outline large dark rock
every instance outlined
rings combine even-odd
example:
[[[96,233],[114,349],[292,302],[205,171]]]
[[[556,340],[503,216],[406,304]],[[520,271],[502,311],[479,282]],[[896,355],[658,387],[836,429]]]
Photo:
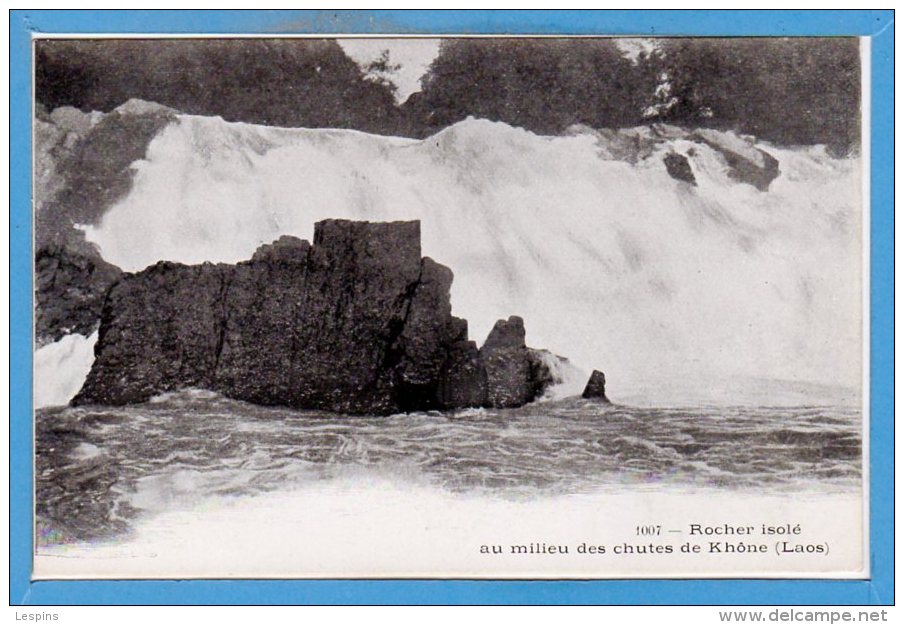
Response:
[[[453,272],[428,258],[421,258],[419,222],[376,223],[327,220],[316,225],[313,245],[289,236],[257,249],[251,260],[237,265],[211,264],[192,266],[162,262],[136,274],[126,274],[110,291],[102,311],[95,363],[74,403],[122,404],[145,401],[156,394],[188,387],[206,388],[234,398],[261,404],[319,409],[352,414],[385,414],[402,411],[480,406],[519,406],[539,396],[550,378],[525,345],[523,323],[517,316],[498,323],[481,351],[467,337],[467,322],[452,316],[449,295]]]
[[[606,395],[606,381],[604,373],[598,370],[594,370],[581,396],[586,399],[597,399],[607,403],[610,403]]]

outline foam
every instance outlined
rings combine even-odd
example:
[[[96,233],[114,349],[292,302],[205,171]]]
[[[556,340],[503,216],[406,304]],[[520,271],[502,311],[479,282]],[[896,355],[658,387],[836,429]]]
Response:
[[[703,490],[687,492],[646,490],[608,491],[520,500],[452,494],[430,486],[371,474],[308,484],[305,488],[270,492],[250,497],[211,497],[182,508],[174,506],[139,523],[124,542],[70,544],[37,549],[33,573],[38,579],[93,578],[363,578],[378,577],[489,578],[726,577],[807,577],[830,571],[833,577],[864,577],[859,493],[799,496],[790,509],[787,496]],[[683,555],[679,546],[689,539],[689,524],[718,525],[738,519],[751,526],[788,524],[791,509],[794,522],[804,527],[807,541],[831,544],[829,555],[779,557],[770,538],[749,538],[770,545],[766,554]],[[651,539],[635,536],[634,525],[647,519],[663,520],[662,535],[655,543],[672,545],[673,553],[657,557],[616,554],[615,549],[625,545],[647,545]],[[514,555],[510,545],[567,545],[568,554]],[[579,545],[605,545],[607,554],[579,553]],[[481,555],[481,546],[501,545],[500,555]],[[707,539],[692,539],[707,549]]]
[[[39,408],[62,405],[66,405],[80,389],[90,371],[94,358],[94,347],[98,336],[96,331],[88,337],[78,334],[70,334],[53,343],[45,345],[36,350],[34,356],[34,407]]]

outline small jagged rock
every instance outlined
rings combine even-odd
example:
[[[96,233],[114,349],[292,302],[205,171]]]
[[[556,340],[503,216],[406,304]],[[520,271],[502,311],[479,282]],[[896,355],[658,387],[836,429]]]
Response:
[[[598,370],[594,370],[591,375],[585,388],[581,396],[586,399],[597,399],[608,403],[609,401],[606,395],[606,381],[604,373]]]
[[[664,164],[669,175],[673,178],[680,181],[686,182],[696,187],[696,179],[686,156],[673,152],[669,152],[663,159]]]

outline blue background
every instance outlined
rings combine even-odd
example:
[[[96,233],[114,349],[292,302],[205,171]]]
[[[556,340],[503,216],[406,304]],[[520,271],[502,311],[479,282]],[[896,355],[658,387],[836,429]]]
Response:
[[[10,200],[10,604],[548,604],[893,604],[893,444],[894,251],[893,176],[893,11],[244,11],[14,11],[10,18],[11,89]],[[32,340],[31,119],[31,35],[39,33],[482,33],[688,35],[872,35],[871,317],[870,526],[871,581],[632,580],[606,581],[407,581],[390,580],[218,581],[31,581],[32,535],[32,411],[31,388]]]

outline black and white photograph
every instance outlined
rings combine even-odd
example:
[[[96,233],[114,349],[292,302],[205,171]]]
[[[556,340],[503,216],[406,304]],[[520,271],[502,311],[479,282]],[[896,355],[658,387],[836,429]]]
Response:
[[[39,36],[33,37],[35,579],[262,578],[592,579],[679,578],[866,578],[868,570],[868,199],[869,155],[863,144],[870,42],[856,37],[730,37],[337,36]]]

